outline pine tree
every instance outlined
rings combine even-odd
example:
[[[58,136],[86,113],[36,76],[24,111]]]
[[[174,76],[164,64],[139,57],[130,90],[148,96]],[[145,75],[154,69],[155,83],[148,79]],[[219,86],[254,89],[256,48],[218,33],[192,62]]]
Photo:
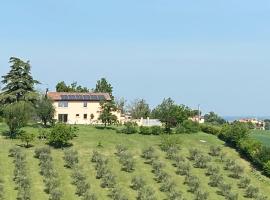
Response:
[[[3,91],[0,95],[0,102],[4,104],[12,103],[15,102],[23,100],[30,101],[34,102],[37,98],[37,93],[36,93],[34,88],[35,84],[39,84],[39,82],[32,77],[31,72],[31,68],[30,63],[29,61],[25,62],[15,57],[11,57],[9,63],[11,64],[10,68],[11,68],[9,72],[4,76],[1,77],[3,78],[2,82],[5,86],[3,87]]]

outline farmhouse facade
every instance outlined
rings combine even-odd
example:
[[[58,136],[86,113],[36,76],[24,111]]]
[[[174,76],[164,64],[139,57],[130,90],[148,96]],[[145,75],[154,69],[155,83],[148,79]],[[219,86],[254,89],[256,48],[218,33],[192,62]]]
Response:
[[[55,120],[66,123],[71,124],[97,124],[102,123],[98,119],[101,112],[101,108],[100,103],[103,101],[111,101],[111,96],[107,93],[81,93],[59,92],[48,92],[47,96],[52,100],[56,111],[55,114]],[[121,115],[120,110],[112,113],[116,115],[119,121],[121,120]]]

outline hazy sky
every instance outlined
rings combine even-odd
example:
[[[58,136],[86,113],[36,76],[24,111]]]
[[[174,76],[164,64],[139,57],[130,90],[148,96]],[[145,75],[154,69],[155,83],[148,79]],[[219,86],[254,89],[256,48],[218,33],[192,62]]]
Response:
[[[137,98],[144,98],[153,106],[157,105],[165,97],[171,97],[178,103],[182,103],[195,108],[199,103],[205,112],[213,110],[222,115],[270,115],[270,0],[206,0],[202,1],[162,0],[57,0],[38,1],[34,0],[21,1],[9,0],[0,2],[0,75],[5,74],[9,68],[8,60],[10,56],[16,56],[31,61],[34,77],[43,83],[40,88],[49,87],[52,91],[57,82],[63,80],[69,83],[75,81],[90,88],[94,88],[96,80],[102,77],[108,78],[115,88],[115,95],[130,100]]]

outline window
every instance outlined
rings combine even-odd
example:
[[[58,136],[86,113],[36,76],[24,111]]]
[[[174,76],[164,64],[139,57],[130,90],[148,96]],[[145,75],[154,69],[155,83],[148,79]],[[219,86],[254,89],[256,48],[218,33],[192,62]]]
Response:
[[[87,114],[84,114],[84,119],[87,119]]]
[[[66,101],[59,101],[58,103],[58,107],[68,107],[68,102]]]
[[[68,114],[58,114],[58,121],[60,122],[67,123],[68,119]]]
[[[76,117],[79,117],[79,114],[76,114]]]
[[[87,107],[87,102],[83,102],[83,107]]]

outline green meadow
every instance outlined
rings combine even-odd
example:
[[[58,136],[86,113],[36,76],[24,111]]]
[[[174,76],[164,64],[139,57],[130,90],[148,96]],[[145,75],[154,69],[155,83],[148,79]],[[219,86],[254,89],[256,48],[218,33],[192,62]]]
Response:
[[[78,136],[73,140],[71,148],[77,150],[79,155],[79,164],[82,168],[82,172],[86,177],[91,186],[91,190],[100,200],[110,199],[109,190],[101,187],[101,180],[96,178],[95,164],[91,162],[91,158],[93,150],[97,150],[108,158],[108,164],[112,173],[115,175],[118,186],[122,188],[128,199],[135,200],[137,196],[137,192],[131,188],[131,181],[134,176],[139,176],[144,178],[147,185],[153,188],[156,198],[161,200],[166,199],[166,194],[160,191],[161,183],[157,183],[150,164],[145,163],[145,159],[141,157],[143,150],[148,147],[153,147],[158,155],[158,160],[166,165],[164,169],[167,172],[176,184],[176,188],[183,193],[183,196],[188,200],[194,199],[194,194],[188,191],[188,187],[184,182],[184,176],[178,175],[172,161],[166,158],[166,153],[160,150],[161,136],[148,136],[136,134],[130,135],[120,134],[112,129],[99,129],[89,126],[79,126]],[[4,182],[4,191],[5,199],[10,200],[16,199],[17,195],[16,185],[13,180],[14,175],[13,173],[14,167],[13,158],[9,156],[9,149],[15,146],[19,146],[26,155],[27,171],[31,181],[31,197],[35,200],[48,200],[49,196],[44,190],[44,185],[43,178],[40,173],[39,160],[33,156],[35,149],[46,145],[46,141],[36,139],[33,144],[33,147],[29,148],[20,147],[22,143],[18,140],[6,139],[3,135],[0,138],[0,175]],[[222,151],[226,153],[228,158],[235,160],[240,166],[244,167],[244,174],[250,178],[252,185],[258,187],[261,193],[270,197],[270,180],[253,169],[248,162],[241,158],[236,151],[227,146],[215,136],[200,132],[195,134],[182,134],[176,135],[181,142],[179,154],[187,158],[190,148],[197,148],[207,156],[211,145],[222,147]],[[82,198],[75,194],[76,188],[72,183],[71,170],[65,167],[64,157],[64,149],[52,149],[53,164],[60,178],[60,189],[63,193],[63,200],[76,200]],[[117,144],[121,144],[125,145],[133,156],[135,163],[135,170],[129,173],[121,170],[121,165],[118,158],[115,154],[116,150],[115,148]],[[218,194],[219,189],[214,187],[209,187],[209,177],[205,175],[207,169],[201,169],[192,167],[191,173],[199,178],[203,190],[209,193],[208,199],[213,200],[221,200],[226,198]],[[239,194],[238,199],[249,199],[245,197],[245,189],[239,189],[237,185],[239,180],[230,177],[228,171],[224,170],[224,164],[217,158],[211,157],[210,165],[219,166],[224,177],[224,181],[232,186],[232,191]],[[26,131],[31,131],[38,134],[38,128],[26,127]],[[0,124],[0,132],[4,132],[7,128],[4,124]]]

